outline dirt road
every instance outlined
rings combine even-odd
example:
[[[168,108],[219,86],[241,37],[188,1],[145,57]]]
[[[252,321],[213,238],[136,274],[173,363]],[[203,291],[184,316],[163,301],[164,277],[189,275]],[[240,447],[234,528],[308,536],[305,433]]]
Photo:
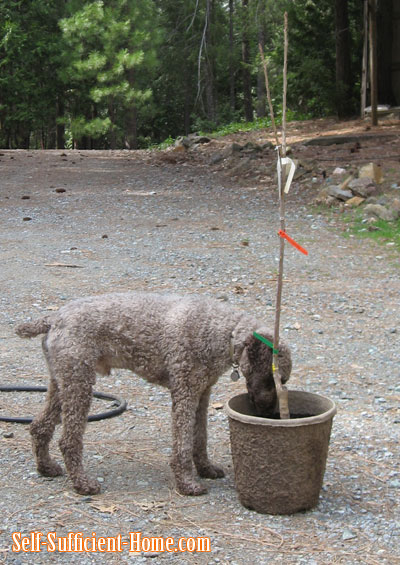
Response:
[[[223,464],[228,474],[223,480],[209,481],[209,494],[199,498],[184,498],[175,492],[168,462],[170,451],[170,402],[167,392],[143,383],[127,372],[116,371],[98,381],[95,389],[127,399],[130,408],[119,418],[89,424],[86,433],[86,463],[91,473],[103,482],[103,494],[84,498],[73,493],[67,478],[45,479],[36,474],[27,426],[0,422],[0,563],[72,563],[163,562],[247,564],[399,563],[399,389],[399,306],[400,284],[397,258],[391,248],[365,241],[344,239],[334,222],[310,210],[299,186],[288,195],[287,232],[309,251],[308,258],[287,245],[281,334],[292,346],[294,365],[291,387],[329,395],[338,405],[320,505],[312,511],[291,516],[263,516],[245,509],[238,501],[234,486],[227,419],[221,406],[231,396],[245,389],[243,379],[233,384],[227,374],[216,384],[210,407],[210,450],[214,459]],[[272,328],[278,248],[276,188],[272,182],[252,186],[233,181],[203,164],[165,162],[154,154],[123,152],[2,152],[0,159],[0,216],[1,266],[0,355],[2,384],[46,384],[46,371],[39,340],[24,341],[14,336],[14,324],[57,308],[71,298],[110,291],[138,289],[203,293],[223,298],[266,319]],[[70,532],[129,540],[129,532],[141,532],[143,536],[186,537],[210,537],[211,553],[134,553],[125,545],[120,553],[49,553],[43,544],[39,553],[12,552],[12,531],[27,535],[32,531],[66,536]],[[38,393],[0,393],[0,413],[17,416],[35,414],[43,397]],[[93,412],[107,408],[104,402],[94,401]],[[54,456],[61,457],[54,441]]]

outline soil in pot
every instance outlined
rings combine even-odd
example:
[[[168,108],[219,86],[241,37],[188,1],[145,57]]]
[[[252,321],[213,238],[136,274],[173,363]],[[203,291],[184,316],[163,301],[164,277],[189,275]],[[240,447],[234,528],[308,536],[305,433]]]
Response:
[[[255,415],[247,394],[241,394],[229,400],[227,406],[229,421],[232,453],[235,475],[235,482],[240,501],[244,506],[262,513],[275,514],[291,514],[295,512],[312,508],[318,503],[324,475],[333,416],[336,412],[336,407],[330,399],[314,394],[302,391],[289,391],[289,408],[294,417],[287,420],[280,420],[278,414],[272,414],[270,418],[262,418]]]

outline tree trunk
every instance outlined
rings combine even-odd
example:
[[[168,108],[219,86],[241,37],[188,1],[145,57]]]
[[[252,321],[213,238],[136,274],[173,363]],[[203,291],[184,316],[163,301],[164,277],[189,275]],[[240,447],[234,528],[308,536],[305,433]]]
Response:
[[[262,67],[260,66],[257,77],[257,103],[256,112],[258,118],[262,118],[266,116],[266,95],[264,75]],[[261,46],[263,51],[265,51],[265,3],[261,1],[260,9],[258,25],[258,42]]]
[[[392,57],[393,35],[393,5],[392,1],[378,2],[377,17],[377,57],[378,61],[377,65],[378,79],[378,100],[380,104],[386,104],[395,105],[395,100],[392,87]]]
[[[378,124],[377,108],[378,102],[378,86],[377,82],[378,78],[377,69],[377,45],[376,22],[376,0],[370,0],[369,8],[369,35],[370,57],[370,68],[371,112],[371,117],[372,125],[375,126]]]
[[[351,93],[352,89],[351,68],[350,30],[349,28],[348,5],[348,0],[335,0],[335,16],[336,38],[336,101],[337,111],[339,118],[347,117],[352,114],[353,109],[352,106]]]
[[[190,133],[191,119],[191,114],[193,106],[192,99],[192,86],[190,68],[186,63],[184,71],[184,87],[185,91],[184,104],[184,132],[186,136]]]
[[[216,107],[214,83],[214,71],[213,56],[212,33],[213,4],[213,0],[207,0],[206,9],[206,38],[205,61],[205,89],[207,113],[208,120],[214,123],[216,122]]]
[[[57,122],[56,127],[56,149],[65,149],[65,125]],[[62,99],[58,97],[57,104],[57,118],[60,118],[64,116],[64,104]]]
[[[244,110],[245,120],[249,122],[253,121],[253,106],[251,88],[250,58],[249,26],[249,0],[242,0],[243,13],[242,26],[242,70],[243,84]]]
[[[234,0],[229,0],[229,79],[230,101],[230,108],[233,115],[235,108],[235,74],[234,51],[234,30],[233,26],[234,12]]]
[[[114,100],[112,96],[111,96],[109,101],[108,110],[108,115],[111,121],[110,138],[110,149],[112,150],[116,149],[116,142],[115,121],[115,115]]]
[[[127,113],[125,120],[125,144],[128,149],[138,149],[137,128],[137,108],[133,102]],[[134,68],[130,68],[128,71],[128,80],[130,88],[134,90],[135,84]]]
[[[362,60],[361,83],[361,119],[365,118],[364,117],[366,105],[367,83],[368,54],[368,0],[363,0],[364,5],[363,14],[363,55]]]

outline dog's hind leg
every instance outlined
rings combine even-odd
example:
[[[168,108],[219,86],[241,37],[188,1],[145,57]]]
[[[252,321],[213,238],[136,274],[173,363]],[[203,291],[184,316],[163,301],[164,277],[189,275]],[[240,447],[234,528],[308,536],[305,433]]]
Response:
[[[172,401],[172,422],[173,452],[171,464],[175,477],[176,487],[179,493],[186,495],[199,495],[207,493],[207,488],[203,486],[196,480],[193,467],[193,452],[194,436],[195,416],[198,404],[198,399],[193,395],[189,388],[183,392],[181,388],[178,392],[171,391]]]
[[[86,427],[92,396],[92,391],[95,380],[95,371],[85,362],[79,363],[75,362],[63,376],[63,395],[62,412],[63,432],[59,443],[68,474],[72,481],[75,490],[81,494],[97,494],[100,490],[100,485],[97,480],[89,478],[85,473],[82,462],[83,446],[83,435]]]
[[[57,383],[55,379],[51,377],[45,406],[41,413],[35,418],[30,426],[30,431],[33,450],[36,461],[38,472],[43,475],[53,477],[63,474],[62,467],[50,458],[49,449],[49,445],[55,429],[56,424],[60,423],[61,404],[60,395]]]
[[[202,394],[196,413],[196,417],[194,433],[193,459],[198,473],[200,477],[213,479],[225,477],[225,474],[222,468],[210,462],[208,458],[207,449],[207,431],[208,409],[210,393],[211,389],[209,388]]]

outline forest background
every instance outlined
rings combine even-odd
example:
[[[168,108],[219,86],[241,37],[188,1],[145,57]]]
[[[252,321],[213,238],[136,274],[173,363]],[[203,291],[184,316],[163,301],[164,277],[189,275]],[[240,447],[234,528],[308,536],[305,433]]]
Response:
[[[253,123],[257,126],[267,126],[265,89],[258,48],[260,42],[267,56],[272,94],[278,113],[281,106],[283,54],[283,12],[289,11],[289,53],[288,98],[289,118],[304,118],[335,114],[342,118],[359,113],[363,34],[363,2],[359,0],[110,0],[106,1],[58,0],[0,0],[0,148],[76,148],[88,149],[145,148],[170,138],[196,131],[213,131],[232,123]],[[392,18],[393,2],[377,0],[379,103],[395,104],[391,86]]]

